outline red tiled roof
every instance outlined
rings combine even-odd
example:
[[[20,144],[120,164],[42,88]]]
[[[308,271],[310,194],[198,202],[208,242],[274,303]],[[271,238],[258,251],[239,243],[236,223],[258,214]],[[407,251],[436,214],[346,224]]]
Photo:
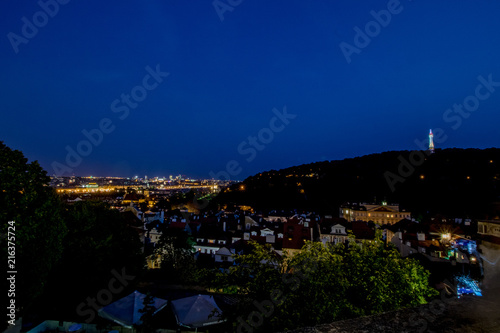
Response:
[[[371,228],[369,227],[367,222],[361,221],[353,221],[352,224],[352,230],[354,234],[356,239],[373,239],[375,235],[375,231]]]
[[[187,223],[181,222],[172,222],[169,224],[169,228],[185,229],[187,225]]]

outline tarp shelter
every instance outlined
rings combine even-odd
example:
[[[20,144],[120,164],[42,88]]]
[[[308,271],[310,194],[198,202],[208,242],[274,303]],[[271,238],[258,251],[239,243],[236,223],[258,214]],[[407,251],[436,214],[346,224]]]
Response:
[[[213,296],[205,295],[197,295],[172,301],[171,303],[178,325],[192,328],[196,328],[220,323],[224,321],[219,318],[222,312],[214,300]]]
[[[146,295],[134,290],[134,292],[123,298],[100,309],[98,312],[101,317],[111,320],[127,328],[133,328],[133,325],[142,323],[140,319],[143,314],[138,311],[144,308],[144,299]],[[167,305],[167,300],[157,298],[153,298],[155,310],[155,314]]]

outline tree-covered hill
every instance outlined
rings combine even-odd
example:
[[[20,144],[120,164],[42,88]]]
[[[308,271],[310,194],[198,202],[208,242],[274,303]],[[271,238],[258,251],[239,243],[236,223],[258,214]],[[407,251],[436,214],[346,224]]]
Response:
[[[249,177],[243,182],[221,193],[217,199],[220,204],[250,205],[257,209],[304,209],[336,214],[339,205],[345,202],[380,202],[384,200],[390,203],[399,203],[402,207],[418,215],[430,213],[442,213],[457,216],[480,218],[493,218],[499,216],[500,210],[496,204],[499,200],[500,158],[500,149],[454,149],[437,150],[432,154],[420,151],[393,151],[342,160],[311,163],[280,170],[272,170]]]

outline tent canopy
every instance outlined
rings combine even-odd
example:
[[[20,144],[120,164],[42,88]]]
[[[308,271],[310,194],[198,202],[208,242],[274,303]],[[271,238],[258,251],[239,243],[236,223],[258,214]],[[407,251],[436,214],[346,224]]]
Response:
[[[144,309],[144,298],[147,296],[135,290],[134,292],[123,298],[102,308],[98,311],[100,316],[115,322],[127,328],[132,328],[136,324],[142,324],[140,319],[143,314],[138,311]],[[167,300],[157,298],[153,298],[155,310],[155,314],[167,305]]]
[[[176,319],[179,325],[191,327],[195,328],[224,322],[219,318],[222,312],[214,300],[213,296],[205,295],[198,295],[181,299],[175,300],[171,302]]]

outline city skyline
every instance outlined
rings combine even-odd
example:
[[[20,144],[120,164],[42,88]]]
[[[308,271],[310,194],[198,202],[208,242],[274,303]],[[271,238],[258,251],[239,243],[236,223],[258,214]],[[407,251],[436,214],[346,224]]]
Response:
[[[433,129],[436,148],[481,148],[498,147],[500,65],[497,60],[499,36],[490,32],[500,30],[496,14],[500,9],[499,3],[454,2],[453,6],[429,1],[320,2],[309,5],[295,0],[285,6],[263,2],[163,3],[156,0],[145,5],[127,1],[118,7],[93,1],[83,3],[51,0],[29,3],[21,3],[10,0],[0,4],[2,14],[0,51],[3,56],[0,87],[4,118],[0,126],[3,141],[10,147],[23,151],[29,160],[38,160],[48,174],[116,176],[184,174],[194,178],[210,178],[224,171],[239,180],[263,171],[327,160],[337,160],[387,151],[423,149],[419,143],[428,142],[428,128]]]
[[[225,171],[221,171],[217,174],[213,173],[208,177],[190,177],[190,175],[182,174],[172,174],[160,173],[153,175],[142,175],[126,176],[104,175],[78,175],[74,174],[70,175],[50,175],[57,178],[63,177],[70,178],[74,177],[96,179],[100,178],[111,179],[119,179],[142,180],[146,182],[150,181],[161,182],[166,182],[180,180],[204,180],[227,181],[225,180],[234,181],[242,181],[245,179],[235,179],[230,177],[231,175]],[[432,129],[431,129],[428,136],[428,150],[431,154],[435,152]],[[271,170],[264,170],[261,172],[266,172]],[[423,150],[424,145],[420,147]],[[362,157],[361,155],[356,157]]]

